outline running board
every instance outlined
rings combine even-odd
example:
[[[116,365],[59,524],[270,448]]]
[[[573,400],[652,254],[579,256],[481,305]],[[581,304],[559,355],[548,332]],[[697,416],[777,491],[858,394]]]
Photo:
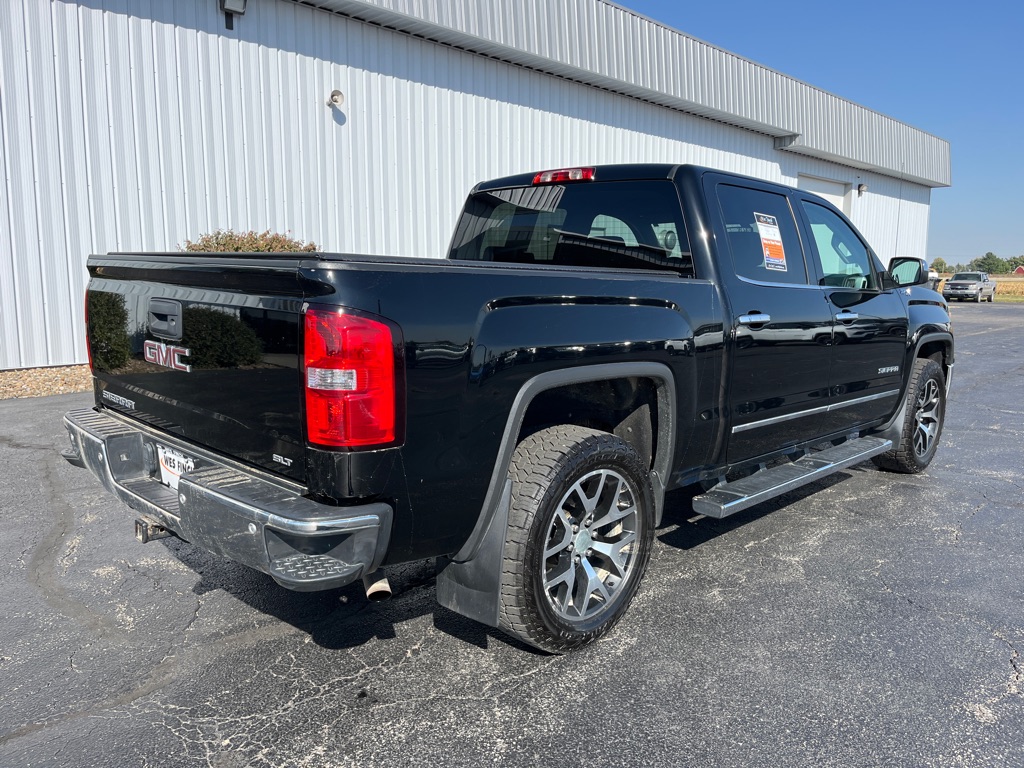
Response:
[[[759,471],[747,477],[729,483],[721,483],[706,493],[693,499],[693,508],[696,513],[720,519],[817,480],[890,450],[892,446],[892,441],[874,437],[862,437],[848,440],[836,446],[820,451],[810,453],[795,461]]]

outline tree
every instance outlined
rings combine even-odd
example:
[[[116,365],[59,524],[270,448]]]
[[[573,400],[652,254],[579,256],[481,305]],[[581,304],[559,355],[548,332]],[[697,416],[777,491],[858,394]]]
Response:
[[[1024,255],[1013,257],[1006,260],[1007,267],[1007,271],[1010,272],[1014,271],[1018,266],[1024,266]]]
[[[1008,272],[1006,261],[1000,258],[991,252],[987,252],[984,256],[973,260],[970,264],[970,270],[985,272],[991,274],[999,274]]]
[[[949,271],[949,267],[946,263],[941,257],[936,257],[931,263],[930,267],[934,270],[939,273],[943,273]]]
[[[91,357],[93,368],[99,371],[113,371],[127,364],[131,355],[131,342],[129,332],[129,317],[124,297],[117,294],[91,290],[88,295],[88,334],[91,345]]]

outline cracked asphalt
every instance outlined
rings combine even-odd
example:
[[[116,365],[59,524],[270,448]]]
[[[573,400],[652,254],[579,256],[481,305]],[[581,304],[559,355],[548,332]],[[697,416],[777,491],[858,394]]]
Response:
[[[436,606],[432,565],[420,562],[391,571],[394,599],[370,606],[358,587],[303,595],[278,588],[269,578],[171,539],[142,545],[133,540],[132,513],[112,500],[89,474],[62,462],[62,413],[91,402],[89,394],[0,401],[0,766],[320,766],[435,765],[753,766],[999,766],[1024,764],[1024,540],[1021,449],[1024,444],[1024,304],[953,305],[959,353],[941,448],[926,474],[900,477],[863,465],[723,521],[692,517],[686,493],[673,493],[646,580],[631,610],[611,635],[589,650],[565,657],[542,656]]]

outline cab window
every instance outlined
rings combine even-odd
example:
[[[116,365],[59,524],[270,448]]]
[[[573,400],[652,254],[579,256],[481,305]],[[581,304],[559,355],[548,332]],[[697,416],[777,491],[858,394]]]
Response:
[[[555,266],[599,267],[609,269],[642,269],[671,270],[693,275],[693,263],[677,190],[671,180],[636,180],[630,181],[578,183],[497,189],[472,195],[457,226],[449,258],[459,260],[494,261]]]
[[[826,207],[805,200],[801,203],[809,221],[822,273],[821,286],[844,287],[859,290],[873,290],[877,288],[876,277],[871,265],[868,249],[848,224]]]
[[[637,239],[627,223],[613,216],[600,214],[592,221],[588,237],[617,241],[630,246],[638,245]]]
[[[787,198],[782,194],[724,184],[719,184],[717,193],[736,274],[740,277],[761,282],[784,284],[806,284],[806,270],[798,230]]]

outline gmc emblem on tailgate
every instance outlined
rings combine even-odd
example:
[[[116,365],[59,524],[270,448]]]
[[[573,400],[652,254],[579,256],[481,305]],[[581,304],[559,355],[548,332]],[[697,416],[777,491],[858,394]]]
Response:
[[[148,362],[175,370],[190,372],[191,366],[181,361],[181,357],[190,355],[190,350],[184,347],[168,345],[160,342],[148,340],[144,344],[144,358]]]

